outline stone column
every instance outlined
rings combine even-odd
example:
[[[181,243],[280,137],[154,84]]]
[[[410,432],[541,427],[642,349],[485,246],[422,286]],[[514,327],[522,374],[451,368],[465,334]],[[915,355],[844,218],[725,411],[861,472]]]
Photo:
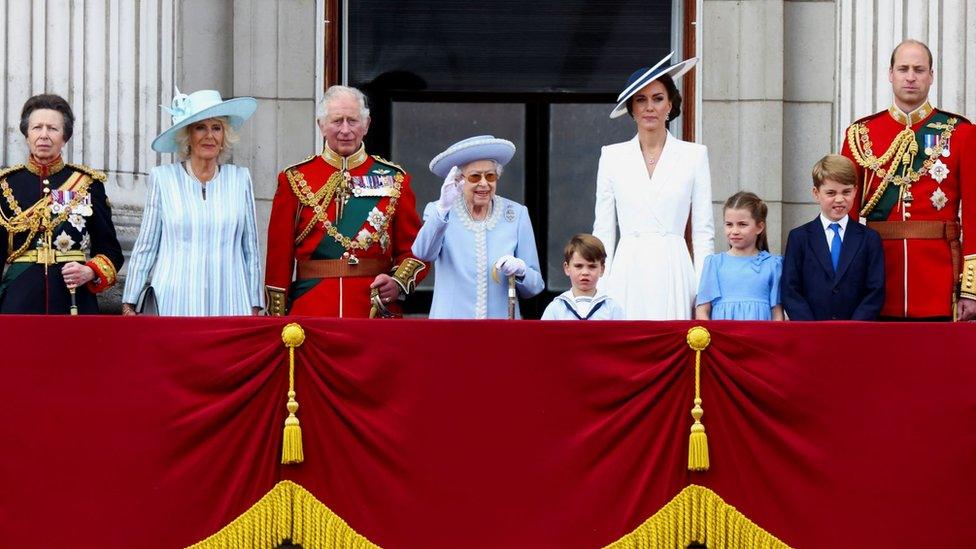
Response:
[[[258,97],[259,106],[255,115],[244,127],[234,160],[236,164],[250,167],[254,184],[262,251],[266,249],[266,232],[271,205],[277,184],[276,175],[281,169],[317,152],[317,129],[314,121],[316,100],[322,93],[316,86],[316,72],[320,73],[317,52],[321,49],[318,31],[321,26],[322,0],[290,0],[286,2],[268,2],[264,0],[235,0],[233,28],[233,95]]]
[[[836,4],[832,1],[786,1],[785,7],[784,94],[783,153],[783,212],[781,233],[784,245],[790,230],[811,220],[819,214],[819,208],[812,196],[812,166],[824,155],[839,150],[833,130],[835,77],[836,71]]]
[[[878,0],[874,2],[838,0],[839,24],[838,43],[840,76],[836,96],[839,107],[835,126],[836,136],[835,143],[839,147],[841,132],[854,120],[889,107],[892,101],[888,72],[891,51],[902,39],[911,38],[927,43],[934,56],[935,80],[930,92],[930,101],[936,106],[971,118],[976,116],[976,27],[976,2],[961,0],[949,0],[934,2],[923,0]]]
[[[716,226],[716,248],[722,251],[726,246],[723,226],[722,205],[729,196],[740,190],[752,190],[768,203],[769,242],[774,252],[779,252],[783,193],[784,99],[784,3],[779,1],[751,0],[739,1],[705,0],[703,4],[702,31],[702,69],[699,74],[702,81],[702,142],[709,147]]]

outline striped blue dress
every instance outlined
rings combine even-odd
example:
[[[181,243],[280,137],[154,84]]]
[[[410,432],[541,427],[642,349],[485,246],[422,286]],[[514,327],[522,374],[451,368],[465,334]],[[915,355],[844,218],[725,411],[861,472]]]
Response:
[[[263,307],[263,294],[252,182],[248,168],[222,164],[216,176],[206,184],[205,197],[202,184],[179,163],[155,167],[150,172],[149,191],[140,230],[129,261],[123,301],[135,304],[147,280],[153,286],[160,316],[213,316],[250,315],[253,307]]]

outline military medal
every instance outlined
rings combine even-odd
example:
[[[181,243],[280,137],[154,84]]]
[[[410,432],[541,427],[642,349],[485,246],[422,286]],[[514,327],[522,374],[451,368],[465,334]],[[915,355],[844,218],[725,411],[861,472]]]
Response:
[[[930,175],[936,182],[940,184],[946,178],[950,171],[946,165],[940,159],[935,161],[935,162],[929,170]]]
[[[934,208],[938,211],[945,207],[948,202],[948,198],[947,197],[940,187],[933,193],[931,197],[931,202]]]

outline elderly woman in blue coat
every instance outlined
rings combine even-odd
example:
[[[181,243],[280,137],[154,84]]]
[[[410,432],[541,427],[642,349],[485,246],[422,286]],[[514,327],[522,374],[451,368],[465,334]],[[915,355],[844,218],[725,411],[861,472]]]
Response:
[[[496,195],[497,184],[504,167],[515,154],[515,145],[509,141],[489,136],[477,136],[457,142],[431,160],[430,170],[444,181],[439,200],[426,205],[423,217],[424,223],[415,240],[412,251],[421,260],[434,262],[435,282],[430,318],[486,319],[508,317],[508,277],[514,277],[517,294],[524,298],[535,296],[544,289],[533,230],[526,206]],[[520,316],[516,303],[516,318]]]

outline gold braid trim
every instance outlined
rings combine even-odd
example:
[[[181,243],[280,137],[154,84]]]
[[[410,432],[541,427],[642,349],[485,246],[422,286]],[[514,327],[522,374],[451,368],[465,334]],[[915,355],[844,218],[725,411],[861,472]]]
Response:
[[[964,263],[961,275],[959,296],[965,298],[976,299],[976,254],[972,254],[964,257]]]
[[[335,226],[328,218],[327,208],[332,201],[339,185],[347,183],[341,171],[334,172],[318,192],[313,192],[301,172],[294,170],[289,170],[285,172],[293,192],[302,205],[311,207],[314,212],[312,219],[295,240],[295,246],[299,245],[310,233],[317,224],[321,222],[327,234],[347,250],[365,250],[380,240],[387,231],[395,212],[404,179],[403,173],[397,173],[394,177],[394,187],[390,194],[390,199],[385,209],[385,218],[380,228],[373,233],[368,238],[360,240],[354,240],[341,234]]]
[[[247,511],[216,533],[190,547],[194,549],[251,549],[257,547],[276,547],[286,540],[307,548],[338,549],[373,549],[379,547],[355,531],[340,517],[301,486],[293,482],[285,480],[278,483]]]
[[[412,293],[416,285],[416,279],[419,273],[423,271],[427,266],[424,262],[412,257],[408,257],[396,267],[392,276],[406,295]]]
[[[6,178],[10,174],[20,170],[26,168],[26,164],[16,164],[4,169],[0,170],[0,179]]]
[[[70,163],[66,165],[71,167],[78,171],[82,172],[90,177],[94,180],[99,181],[103,183],[107,181],[107,177],[105,173],[94,169],[88,166],[83,164]]]
[[[856,163],[870,173],[871,178],[865,181],[862,196],[865,196],[870,187],[870,181],[876,176],[881,178],[878,187],[861,209],[860,216],[865,217],[874,209],[886,190],[889,184],[909,187],[928,172],[941,155],[945,145],[951,136],[958,118],[949,118],[942,129],[941,140],[924,162],[919,173],[912,168],[918,149],[915,133],[909,126],[898,133],[889,148],[880,158],[874,156],[872,143],[869,136],[869,130],[865,124],[861,123],[852,124],[847,133],[848,144]],[[891,164],[885,169],[890,160]]]
[[[610,549],[646,549],[650,548],[671,549],[677,547],[686,547],[693,542],[705,544],[709,547],[743,547],[765,549],[789,548],[786,544],[754,523],[708,488],[692,484],[686,487],[668,503],[633,531],[606,547]]]
[[[313,217],[295,240],[295,245],[298,246],[308,235],[319,221],[327,222],[327,209],[332,200],[339,185],[345,181],[341,171],[334,172],[318,192],[313,192],[307,182],[302,172],[290,169],[285,172],[293,192],[302,205],[312,208],[314,212]]]
[[[7,260],[9,262],[23,254],[32,243],[37,233],[43,231],[50,238],[50,233],[63,222],[67,219],[73,210],[88,194],[88,188],[92,180],[87,174],[75,172],[58,190],[73,190],[76,194],[70,203],[53,219],[50,214],[51,194],[45,195],[25,211],[22,211],[19,204],[14,197],[6,179],[0,179],[0,189],[14,215],[9,219],[0,208],[0,227],[4,228],[10,235],[25,232],[29,233],[23,244],[17,249],[9,253]]]

